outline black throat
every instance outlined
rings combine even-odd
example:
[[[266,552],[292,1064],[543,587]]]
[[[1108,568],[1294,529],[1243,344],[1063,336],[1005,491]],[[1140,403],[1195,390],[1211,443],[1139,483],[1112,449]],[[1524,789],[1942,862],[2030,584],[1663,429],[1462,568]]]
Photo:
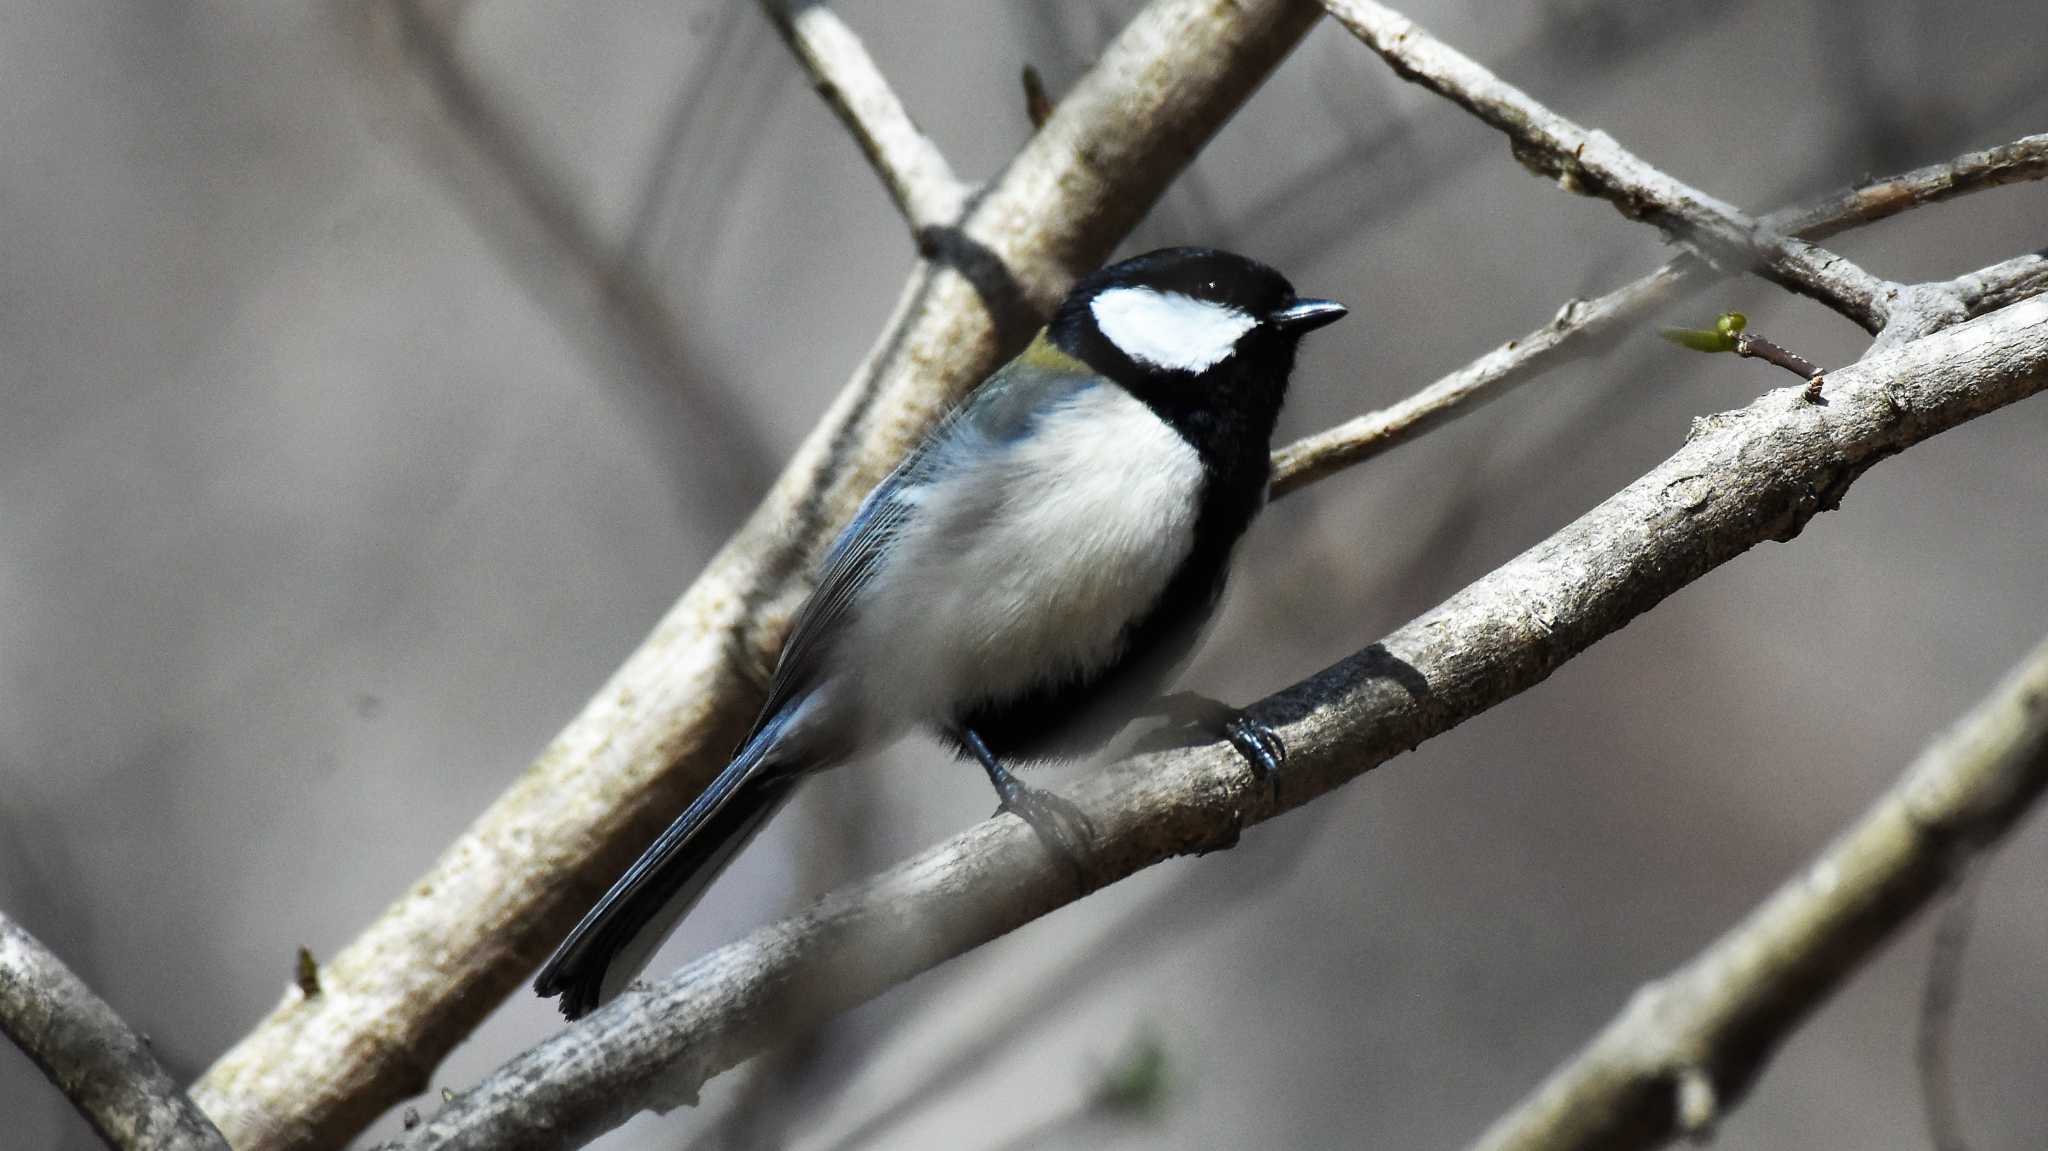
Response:
[[[1145,691],[1156,691],[1155,674],[1184,658],[1200,635],[1200,623],[1210,614],[1224,589],[1234,548],[1265,502],[1271,438],[1295,353],[1292,339],[1252,357],[1241,354],[1205,373],[1164,373],[1140,369],[1101,339],[1063,341],[1055,331],[1053,344],[1139,399],[1195,448],[1205,467],[1192,549],[1151,610],[1126,628],[1122,656],[1112,664],[1071,680],[1046,683],[1018,698],[990,701],[958,719],[961,725],[977,731],[1000,756],[1030,758],[1077,754],[1114,735],[1116,724],[1097,730],[1087,723],[1069,723],[1093,700],[1117,695],[1117,681],[1135,682]]]
[[[1255,332],[1246,337],[1236,353],[1203,373],[1163,370],[1132,360],[1090,324],[1055,325],[1050,334],[1054,343],[1143,402],[1197,451],[1204,464],[1205,480],[1201,528],[1223,535],[1226,549],[1238,537],[1263,504],[1270,473],[1271,442],[1294,363],[1298,341],[1282,333]]]

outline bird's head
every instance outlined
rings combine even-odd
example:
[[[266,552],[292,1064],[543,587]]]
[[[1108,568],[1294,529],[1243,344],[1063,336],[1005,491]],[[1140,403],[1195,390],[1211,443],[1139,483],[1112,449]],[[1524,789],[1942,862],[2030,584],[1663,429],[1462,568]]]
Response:
[[[1245,380],[1283,389],[1300,336],[1345,316],[1346,308],[1330,300],[1300,298],[1280,272],[1249,258],[1216,249],[1184,247],[1157,250],[1103,268],[1079,281],[1055,314],[1046,334],[1058,347],[1126,387],[1141,391],[1186,387],[1199,381]]]

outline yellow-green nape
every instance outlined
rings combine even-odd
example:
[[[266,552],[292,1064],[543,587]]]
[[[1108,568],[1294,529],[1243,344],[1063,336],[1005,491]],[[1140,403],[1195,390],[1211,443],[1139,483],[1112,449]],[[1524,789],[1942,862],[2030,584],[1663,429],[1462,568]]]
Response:
[[[1018,355],[1017,360],[1021,363],[1040,370],[1065,374],[1087,373],[1091,370],[1084,362],[1061,349],[1054,343],[1049,334],[1049,329],[1041,328],[1030,344]]]

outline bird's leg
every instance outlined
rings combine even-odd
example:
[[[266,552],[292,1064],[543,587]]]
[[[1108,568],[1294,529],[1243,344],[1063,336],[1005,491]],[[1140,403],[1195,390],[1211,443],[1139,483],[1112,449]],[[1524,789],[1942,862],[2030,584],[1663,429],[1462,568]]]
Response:
[[[1094,831],[1093,824],[1083,812],[1069,801],[1049,791],[1029,787],[1006,769],[974,729],[962,728],[958,734],[960,741],[983,767],[1000,800],[998,812],[1011,811],[1029,824],[1044,843],[1073,867],[1078,875],[1085,877],[1088,842]]]
[[[1270,726],[1222,702],[1192,691],[1178,691],[1158,698],[1145,713],[1164,717],[1170,725],[1193,729],[1213,737],[1227,739],[1261,780],[1275,778],[1287,754],[1284,742]]]

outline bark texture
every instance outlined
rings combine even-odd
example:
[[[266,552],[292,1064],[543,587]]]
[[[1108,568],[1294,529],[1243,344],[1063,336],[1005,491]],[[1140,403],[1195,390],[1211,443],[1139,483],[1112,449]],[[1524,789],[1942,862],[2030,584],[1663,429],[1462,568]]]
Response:
[[[227,1142],[157,1061],[147,1042],[57,958],[18,924],[0,913],[0,1027],[71,1101],[107,1145],[119,1151],[227,1151]]]

